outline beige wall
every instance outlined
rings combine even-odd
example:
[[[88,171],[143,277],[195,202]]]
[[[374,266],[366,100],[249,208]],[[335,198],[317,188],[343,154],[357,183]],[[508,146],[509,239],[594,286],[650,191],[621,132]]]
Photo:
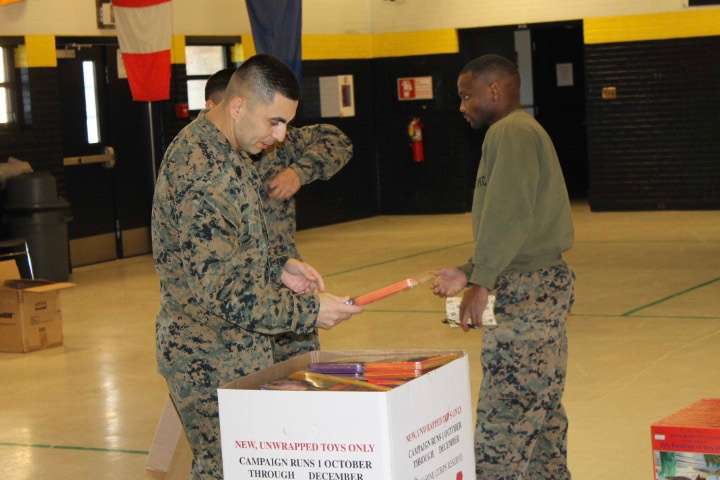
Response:
[[[114,30],[98,29],[95,11],[95,2],[91,0],[26,0],[0,7],[0,36],[39,34],[50,34],[60,36],[92,36],[115,35]],[[250,25],[244,0],[173,0],[173,19],[174,35],[238,35],[250,33]],[[303,0],[304,33],[326,34],[369,33],[369,6],[367,0]]]
[[[495,0],[367,0],[370,6],[370,15],[372,26],[372,33],[379,33],[450,28],[466,28],[535,23],[565,20],[574,20],[595,17],[602,17],[671,12],[687,9],[687,0]]]
[[[682,11],[686,8],[687,0],[436,0],[303,0],[303,34],[357,34],[417,31],[447,28],[462,28],[544,22],[550,21]],[[114,30],[97,29],[94,0],[25,0],[0,7],[0,35],[15,35],[38,34],[93,36],[114,34]],[[244,0],[173,0],[174,35],[238,35],[251,33]]]

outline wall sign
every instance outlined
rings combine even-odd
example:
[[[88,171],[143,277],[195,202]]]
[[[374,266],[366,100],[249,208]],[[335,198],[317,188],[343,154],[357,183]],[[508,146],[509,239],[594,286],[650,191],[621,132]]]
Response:
[[[416,77],[398,78],[397,80],[398,100],[402,101],[411,100],[433,99],[432,81],[432,77],[428,76],[429,77]]]
[[[556,66],[556,81],[558,87],[569,86],[574,86],[573,67],[573,63],[557,63]]]

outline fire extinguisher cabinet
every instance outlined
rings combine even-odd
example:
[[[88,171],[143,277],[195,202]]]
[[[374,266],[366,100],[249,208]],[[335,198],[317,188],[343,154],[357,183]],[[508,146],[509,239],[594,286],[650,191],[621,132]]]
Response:
[[[34,172],[11,177],[7,181],[5,212],[7,222],[11,235],[24,238],[27,242],[35,278],[58,282],[67,281],[70,273],[69,248],[67,224],[71,219],[70,204],[57,194],[56,178],[48,172]]]

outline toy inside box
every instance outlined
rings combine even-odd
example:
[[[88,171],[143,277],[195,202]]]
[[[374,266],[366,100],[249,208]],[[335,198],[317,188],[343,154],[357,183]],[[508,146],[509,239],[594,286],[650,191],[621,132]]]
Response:
[[[414,479],[454,480],[475,478],[472,416],[468,358],[465,352],[428,350],[364,351],[317,351],[302,355],[226,384],[218,390],[224,479],[270,478],[371,480]],[[393,388],[362,391],[352,389],[331,391],[266,390],[261,387],[307,368],[311,364],[337,361],[344,358],[403,356],[441,356],[455,354],[448,362]]]
[[[719,478],[720,474],[720,399],[707,398],[698,401],[679,411],[651,425],[654,469],[656,480],[662,480],[678,478],[701,479]]]
[[[67,282],[58,283],[41,280],[20,279],[18,269],[14,261],[2,261],[0,267],[0,352],[26,353],[63,344],[63,331],[59,289],[75,286]]]

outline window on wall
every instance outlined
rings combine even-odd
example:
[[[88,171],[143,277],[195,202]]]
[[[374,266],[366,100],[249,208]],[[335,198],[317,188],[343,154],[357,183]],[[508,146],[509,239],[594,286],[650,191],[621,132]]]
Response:
[[[205,101],[204,94],[206,82],[211,75],[220,70],[234,66],[231,61],[231,45],[238,43],[238,39],[231,39],[226,42],[218,40],[214,42],[205,40],[200,44],[192,44],[192,39],[188,39],[188,43],[185,48],[188,100],[189,110],[201,110],[205,108]]]
[[[16,101],[18,88],[14,73],[13,49],[5,46],[0,46],[0,126],[5,127],[16,124],[18,120],[17,109],[17,103]]]

